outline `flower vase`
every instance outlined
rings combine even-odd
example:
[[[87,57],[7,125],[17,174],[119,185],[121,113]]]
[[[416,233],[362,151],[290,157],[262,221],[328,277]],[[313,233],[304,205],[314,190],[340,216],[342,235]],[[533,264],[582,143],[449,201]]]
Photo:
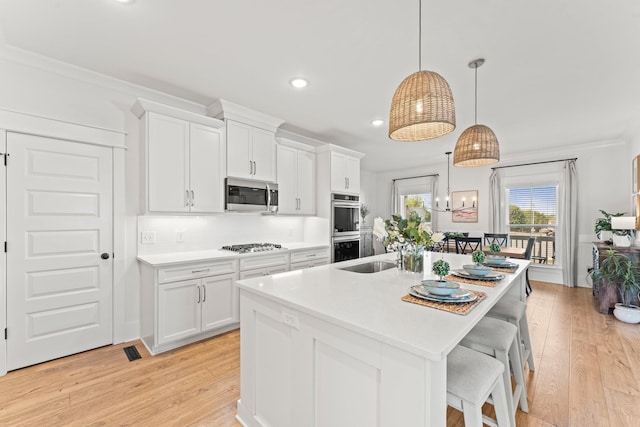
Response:
[[[404,270],[408,272],[418,273],[422,273],[424,270],[424,248],[420,247],[413,247],[405,247],[403,251],[403,262]]]

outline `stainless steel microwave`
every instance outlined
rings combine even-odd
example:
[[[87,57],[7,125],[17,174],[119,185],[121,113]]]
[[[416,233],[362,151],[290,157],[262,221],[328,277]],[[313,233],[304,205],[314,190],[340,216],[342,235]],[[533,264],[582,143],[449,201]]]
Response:
[[[278,208],[278,184],[272,183],[232,178],[227,178],[225,181],[225,210],[239,212],[253,212],[276,213]]]

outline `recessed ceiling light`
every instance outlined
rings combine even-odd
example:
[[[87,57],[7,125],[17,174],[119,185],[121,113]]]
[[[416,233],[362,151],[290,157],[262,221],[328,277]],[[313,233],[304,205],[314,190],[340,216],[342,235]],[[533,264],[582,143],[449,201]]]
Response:
[[[119,3],[126,4],[132,3],[136,0],[113,0]]]
[[[380,119],[374,119],[376,120],[372,120],[371,123],[373,126],[378,127],[384,124],[384,121]]]
[[[291,86],[292,86],[299,89],[306,87],[308,85],[308,81],[302,78],[298,77],[299,78],[294,78],[290,80],[290,82]]]

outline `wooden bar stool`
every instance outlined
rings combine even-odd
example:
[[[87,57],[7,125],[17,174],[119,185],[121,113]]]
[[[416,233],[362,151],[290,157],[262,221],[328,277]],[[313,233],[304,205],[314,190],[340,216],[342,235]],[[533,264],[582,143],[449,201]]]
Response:
[[[447,404],[463,412],[465,427],[482,427],[483,422],[493,425],[497,423],[498,427],[515,426],[515,418],[512,417],[502,379],[503,365],[495,359],[481,353],[462,346],[456,346],[449,354],[447,358]],[[482,414],[482,406],[491,396],[496,415],[496,421]]]
[[[523,412],[528,412],[528,407],[524,374],[518,339],[518,331],[516,326],[503,320],[485,317],[462,339],[461,345],[491,356],[502,363],[504,367],[503,378],[504,389],[509,391],[507,397],[514,419],[519,401]],[[515,388],[512,393],[511,378],[512,372],[515,380]]]
[[[487,314],[487,316],[500,319],[505,320],[514,325],[518,328],[518,341],[524,346],[521,352],[522,362],[528,361],[529,370],[534,371],[535,369],[530,335],[526,313],[526,304],[519,300],[512,298],[504,297],[491,308]]]

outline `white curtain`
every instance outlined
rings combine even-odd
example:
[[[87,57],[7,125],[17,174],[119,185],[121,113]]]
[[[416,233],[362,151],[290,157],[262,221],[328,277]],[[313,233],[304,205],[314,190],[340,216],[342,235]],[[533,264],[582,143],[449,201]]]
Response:
[[[437,230],[437,217],[436,212],[432,210],[435,204],[435,200],[437,196],[438,175],[431,175],[414,178],[404,178],[394,179],[392,182],[391,209],[392,214],[402,213],[402,196],[418,194],[431,194],[432,206],[425,207],[431,212],[431,222],[433,230]]]
[[[502,187],[502,181],[499,170],[494,169],[490,177],[490,186],[489,201],[490,205],[489,214],[489,232],[494,233],[508,233],[506,217],[505,218],[506,212],[504,206],[504,195],[505,193]]]
[[[572,287],[577,286],[578,265],[577,258],[578,253],[577,218],[578,203],[577,201],[578,189],[576,164],[575,160],[566,160],[564,166],[564,197],[559,201],[560,207],[559,212],[562,216],[561,221],[564,226],[562,228],[562,240],[564,244],[562,248],[563,282],[565,286]]]

